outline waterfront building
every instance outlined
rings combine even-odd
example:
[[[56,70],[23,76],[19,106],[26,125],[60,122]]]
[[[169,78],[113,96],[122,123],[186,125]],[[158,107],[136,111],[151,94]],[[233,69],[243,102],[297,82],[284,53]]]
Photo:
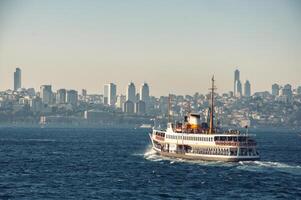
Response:
[[[116,102],[116,95],[117,91],[116,87],[117,88],[115,84],[111,83],[107,84],[105,84],[104,87],[104,104],[107,105],[114,106]]]
[[[140,100],[137,102],[136,101],[135,108],[135,112],[140,115],[147,113],[146,112],[146,105],[144,101]]]
[[[135,86],[133,82],[130,82],[127,87],[126,90],[126,99],[127,101],[131,101],[133,103],[137,102],[136,101],[136,90]]]
[[[124,95],[119,95],[117,96],[116,105],[115,103],[116,108],[118,108],[122,109],[124,104],[126,101],[126,96]]]
[[[14,73],[14,91],[16,91],[21,88],[21,70],[20,68],[16,68],[16,71]]]
[[[131,114],[135,113],[134,112],[134,103],[132,101],[128,100],[124,103],[123,112]]]
[[[52,86],[50,85],[42,85],[40,88],[40,96],[42,100],[43,104],[52,104],[53,93],[52,92]]]

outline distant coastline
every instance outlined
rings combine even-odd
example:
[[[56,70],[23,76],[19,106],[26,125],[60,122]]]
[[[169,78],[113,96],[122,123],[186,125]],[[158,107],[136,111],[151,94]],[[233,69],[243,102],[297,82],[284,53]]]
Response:
[[[90,123],[70,124],[66,124],[58,123],[48,124],[43,127],[39,126],[41,125],[37,123],[0,123],[0,128],[68,128],[72,129],[77,128],[82,128],[87,129],[91,128],[118,129],[122,128],[127,129],[140,129],[140,125],[136,124],[126,124],[128,123],[120,124],[102,124]],[[251,127],[247,130],[251,133],[255,131],[258,133],[267,131],[278,132],[292,132],[290,131],[297,132],[301,132],[301,127],[288,127],[280,126],[282,127],[268,126],[258,126],[256,127]],[[221,128],[225,130],[234,128],[235,127],[227,126],[223,126],[225,127]],[[152,128],[144,128],[142,126],[141,130],[142,129],[148,130]],[[239,129],[244,132],[245,131],[244,127]]]

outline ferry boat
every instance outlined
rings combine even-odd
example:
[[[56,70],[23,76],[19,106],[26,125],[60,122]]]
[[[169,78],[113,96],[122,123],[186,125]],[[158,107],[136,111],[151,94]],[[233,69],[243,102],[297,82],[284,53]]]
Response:
[[[234,162],[243,161],[259,160],[260,158],[259,154],[256,148],[256,141],[246,130],[245,134],[238,130],[232,130],[222,131],[214,127],[214,90],[216,89],[214,85],[214,76],[212,79],[211,98],[210,120],[209,127],[207,123],[201,123],[200,114],[194,113],[189,113],[184,119],[183,123],[174,123],[168,122],[166,130],[158,129],[153,128],[153,132],[149,134],[152,144],[152,148],[160,155],[169,157],[193,160],[220,161]],[[169,112],[170,110],[170,102],[169,104]]]

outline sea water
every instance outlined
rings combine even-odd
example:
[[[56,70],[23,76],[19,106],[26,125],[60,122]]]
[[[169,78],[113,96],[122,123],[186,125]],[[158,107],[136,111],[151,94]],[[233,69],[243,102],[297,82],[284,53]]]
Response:
[[[89,129],[21,128],[0,128],[0,199],[135,199],[301,199],[301,135],[297,132],[286,132],[264,131],[255,132],[261,157],[261,161],[231,163],[217,162],[193,161],[165,158],[157,155],[151,149],[150,142],[147,129]]]

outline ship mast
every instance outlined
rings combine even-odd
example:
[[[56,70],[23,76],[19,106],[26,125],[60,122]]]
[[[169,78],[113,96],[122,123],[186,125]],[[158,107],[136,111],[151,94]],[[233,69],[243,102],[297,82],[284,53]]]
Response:
[[[210,88],[211,92],[211,106],[210,115],[210,119],[209,134],[215,133],[214,132],[214,119],[213,121],[214,115],[214,91],[216,88],[214,84],[214,75],[212,78],[212,87]]]
[[[168,100],[168,122],[171,123],[171,96],[169,93]]]

